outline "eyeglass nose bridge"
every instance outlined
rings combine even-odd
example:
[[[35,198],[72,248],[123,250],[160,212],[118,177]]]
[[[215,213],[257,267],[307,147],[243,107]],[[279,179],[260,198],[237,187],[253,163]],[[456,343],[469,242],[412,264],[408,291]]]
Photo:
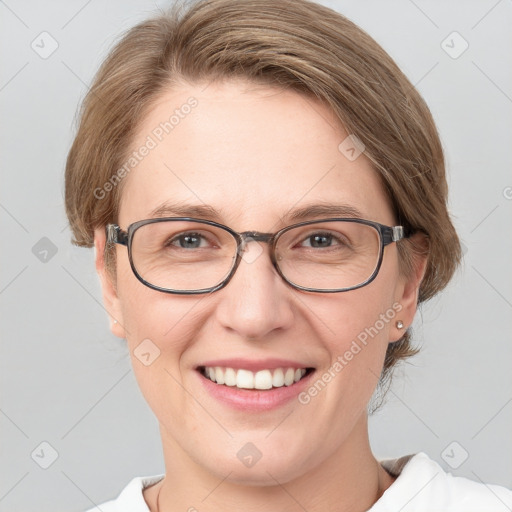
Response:
[[[266,233],[254,231],[248,231],[240,233],[241,240],[244,244],[248,241],[252,241],[252,240],[260,242],[271,243],[273,240],[275,235],[271,233]]]
[[[245,231],[242,233],[238,233],[240,241],[241,249],[244,249],[248,242],[264,242],[272,245],[274,241],[276,234],[274,233],[263,233],[260,231]]]
[[[272,233],[267,233],[255,231],[246,231],[241,233],[238,233],[239,237],[239,243],[237,252],[240,258],[245,251],[248,243],[253,241],[257,242],[261,242],[268,243],[270,247],[271,254],[270,254],[272,262],[275,264],[273,254],[273,247],[276,234]]]

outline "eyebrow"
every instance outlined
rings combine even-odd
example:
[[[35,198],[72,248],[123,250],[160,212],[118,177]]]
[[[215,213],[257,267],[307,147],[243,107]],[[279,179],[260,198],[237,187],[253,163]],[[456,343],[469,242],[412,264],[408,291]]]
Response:
[[[344,204],[321,202],[323,203],[308,204],[301,207],[292,207],[281,216],[281,221],[285,223],[289,222],[292,223],[323,217],[332,218],[336,217],[347,218],[356,218],[361,219],[365,218],[361,211],[350,205]],[[149,218],[174,217],[189,217],[215,221],[222,223],[223,219],[222,212],[207,204],[198,204],[176,203],[166,201],[153,210],[149,214]]]

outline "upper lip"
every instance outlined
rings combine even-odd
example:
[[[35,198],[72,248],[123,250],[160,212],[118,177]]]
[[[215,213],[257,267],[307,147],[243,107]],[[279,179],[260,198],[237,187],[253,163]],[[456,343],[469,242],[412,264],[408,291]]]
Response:
[[[229,359],[210,360],[202,363],[197,368],[206,367],[226,367],[236,369],[243,369],[253,371],[253,372],[268,369],[270,370],[278,368],[292,368],[296,369],[301,368],[309,368],[312,366],[296,361],[276,358],[258,359],[260,360],[239,358],[233,358]]]

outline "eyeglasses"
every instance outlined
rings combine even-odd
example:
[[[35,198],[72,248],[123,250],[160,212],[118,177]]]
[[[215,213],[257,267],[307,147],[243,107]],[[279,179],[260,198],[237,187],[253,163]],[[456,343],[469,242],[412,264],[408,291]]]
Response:
[[[389,227],[372,221],[352,218],[334,218],[302,222],[284,228],[273,234],[250,231],[239,233],[224,225],[211,221],[186,217],[144,219],[132,224],[124,231],[116,224],[107,224],[107,243],[127,246],[130,265],[136,277],[146,286],[166,293],[185,294],[209,293],[223,288],[233,276],[244,256],[246,245],[252,241],[269,243],[271,262],[284,281],[296,289],[313,292],[343,292],[363,287],[375,279],[381,266],[385,246],[407,237],[402,226]]]

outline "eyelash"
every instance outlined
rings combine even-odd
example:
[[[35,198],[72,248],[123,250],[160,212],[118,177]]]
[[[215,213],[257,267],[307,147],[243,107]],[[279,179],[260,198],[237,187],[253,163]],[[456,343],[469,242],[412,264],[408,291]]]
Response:
[[[307,241],[316,236],[321,237],[331,237],[333,242],[334,240],[337,244],[336,245],[344,246],[348,246],[350,245],[346,239],[346,237],[338,236],[332,232],[325,231],[323,232],[319,231],[317,232],[312,232],[306,235],[302,236],[300,241],[296,245],[300,245]],[[208,241],[208,237],[200,233],[196,232],[184,232],[174,236],[165,242],[164,246],[167,247],[173,246],[182,249],[187,249],[179,246],[177,244],[173,243],[188,236],[191,237],[196,237],[202,240]],[[309,248],[316,249],[310,245]],[[203,248],[201,247],[197,247],[194,249]]]

